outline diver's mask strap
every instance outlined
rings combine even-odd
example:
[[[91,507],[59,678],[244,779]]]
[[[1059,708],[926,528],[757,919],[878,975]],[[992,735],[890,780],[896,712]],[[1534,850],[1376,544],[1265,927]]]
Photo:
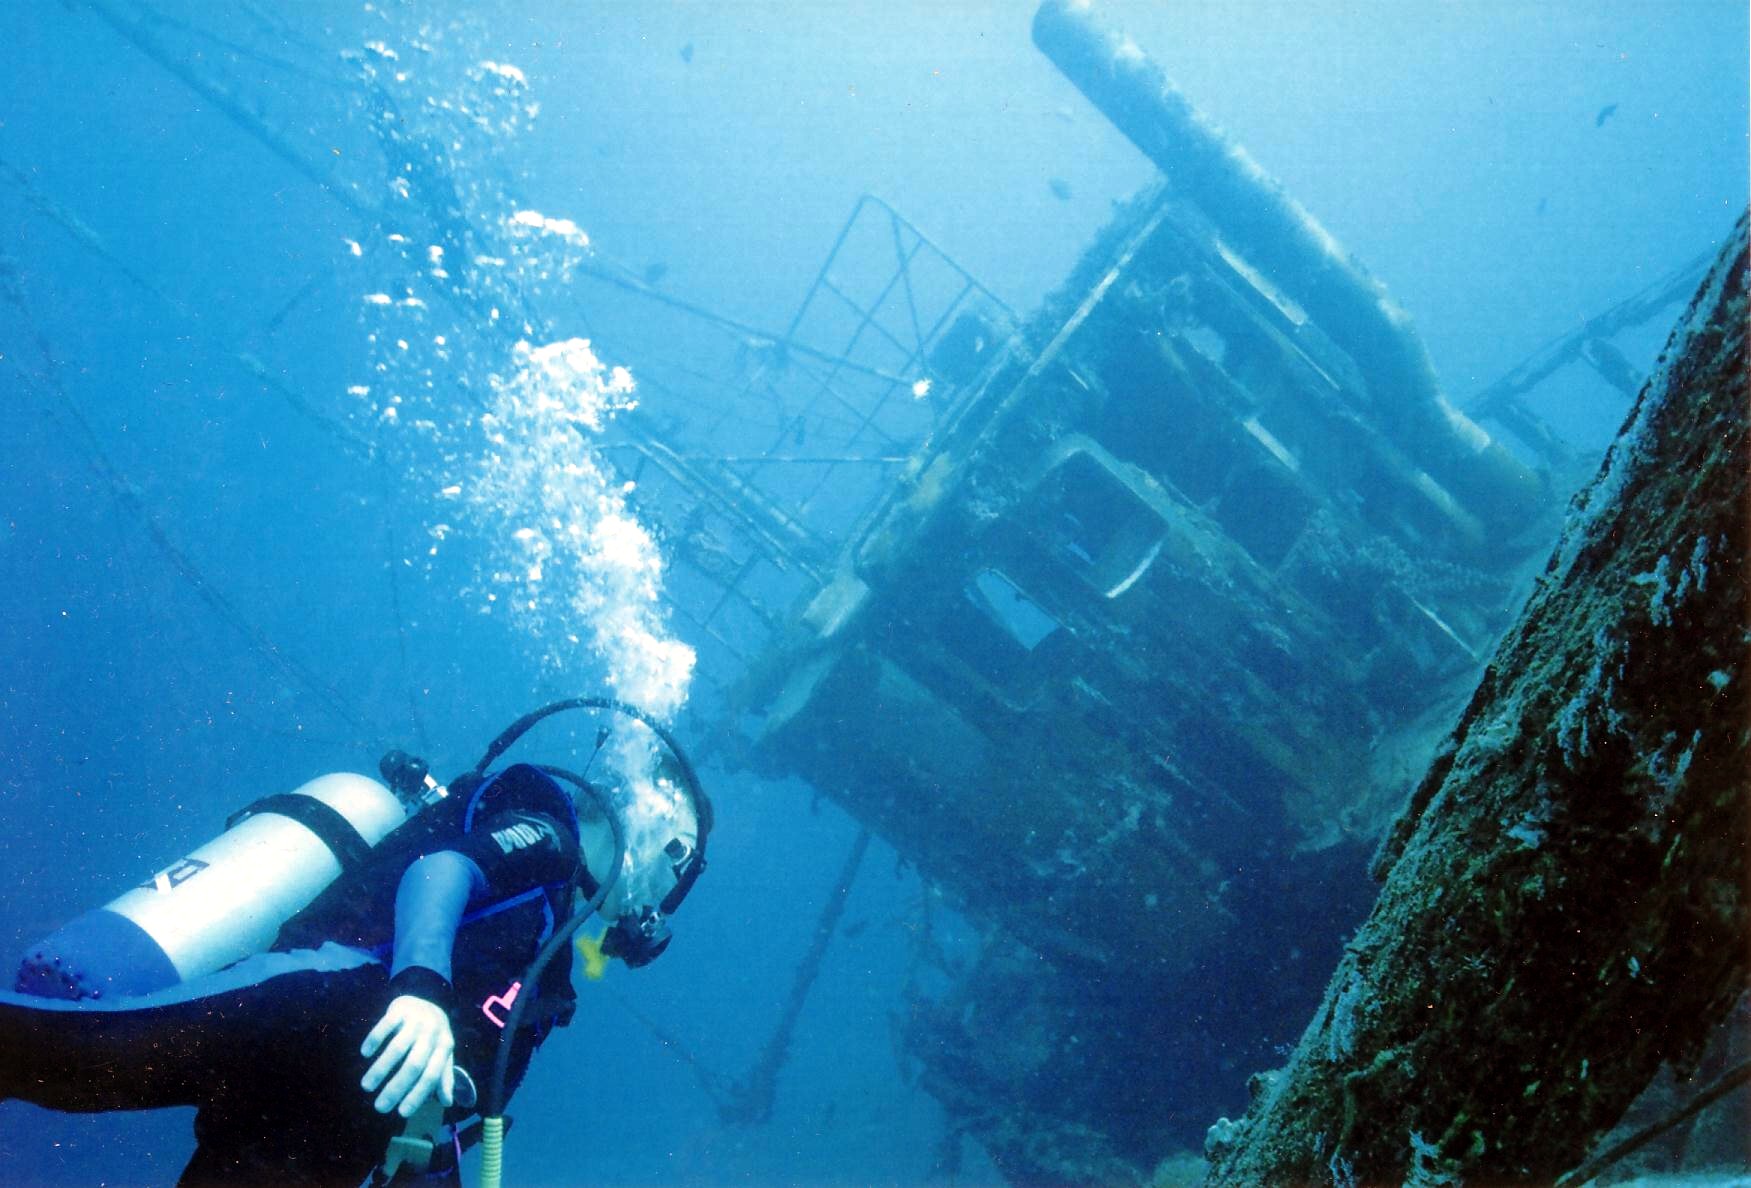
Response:
[[[672,839],[665,849],[665,854],[669,857],[677,880],[674,886],[658,905],[661,912],[666,915],[672,915],[690,891],[706,866],[703,852],[696,847],[689,847],[679,839]]]

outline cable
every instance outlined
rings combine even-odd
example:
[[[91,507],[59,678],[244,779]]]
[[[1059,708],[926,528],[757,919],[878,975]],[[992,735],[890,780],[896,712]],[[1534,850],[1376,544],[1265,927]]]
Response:
[[[88,465],[107,484],[115,501],[135,516],[156,548],[216,615],[247,640],[259,655],[366,738],[375,733],[363,713],[348,703],[340,693],[291,656],[285,653],[208,580],[188,555],[178,547],[105,452],[95,432],[58,378],[59,365],[41,332],[32,334],[44,367],[40,376],[33,376],[17,359],[7,358],[27,385],[44,390],[53,399],[45,403],[45,411],[55,423],[85,454]],[[1,295],[28,324],[29,314],[21,290],[10,286]],[[0,256],[0,274],[16,278],[17,272],[7,257]]]
[[[645,711],[618,699],[598,697],[578,697],[550,703],[519,717],[495,738],[472,770],[476,774],[483,774],[489,766],[539,722],[558,713],[574,709],[599,709],[610,710],[638,720],[654,732],[675,760],[693,805],[698,824],[697,847],[702,853],[713,822],[713,811],[691,762],[667,728]]]
[[[1556,1188],[1576,1188],[1593,1180],[1606,1168],[1678,1125],[1689,1119],[1728,1093],[1751,1080],[1751,1061],[1745,1061],[1731,1069],[1676,1113],[1638,1131],[1580,1167],[1555,1180]]]

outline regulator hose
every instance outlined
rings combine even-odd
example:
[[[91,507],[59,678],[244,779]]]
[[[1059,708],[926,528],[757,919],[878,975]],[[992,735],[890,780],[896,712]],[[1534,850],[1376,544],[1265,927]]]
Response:
[[[504,1130],[504,1119],[499,1116],[488,1116],[482,1120],[482,1160],[480,1178],[481,1188],[500,1188],[502,1179],[502,1157]]]
[[[474,774],[483,775],[488,767],[539,722],[558,713],[575,709],[598,709],[616,712],[641,722],[655,733],[675,760],[693,806],[698,825],[697,847],[702,851],[713,822],[712,807],[699,781],[693,765],[667,728],[642,709],[617,699],[600,697],[579,697],[552,702],[522,716],[512,723],[494,739],[473,769]]]

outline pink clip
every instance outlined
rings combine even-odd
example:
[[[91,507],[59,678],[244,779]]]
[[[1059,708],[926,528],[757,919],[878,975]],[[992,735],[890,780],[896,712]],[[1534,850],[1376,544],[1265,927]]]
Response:
[[[502,1030],[506,1025],[506,1019],[493,1014],[495,1007],[508,1011],[514,1003],[521,989],[521,981],[514,981],[503,995],[494,995],[489,997],[482,1003],[481,1008],[486,1017]]]

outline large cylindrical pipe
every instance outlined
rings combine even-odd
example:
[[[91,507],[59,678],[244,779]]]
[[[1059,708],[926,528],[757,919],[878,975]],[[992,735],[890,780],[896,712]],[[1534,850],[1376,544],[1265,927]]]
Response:
[[[1325,334],[1351,354],[1363,371],[1381,431],[1496,534],[1526,524],[1547,502],[1546,483],[1443,397],[1428,354],[1405,314],[1299,203],[1197,110],[1133,41],[1099,23],[1090,0],[1044,0],[1033,22],[1034,43],[1101,112],[1165,173],[1178,192],[1204,210],[1227,242],[1298,301]]]

